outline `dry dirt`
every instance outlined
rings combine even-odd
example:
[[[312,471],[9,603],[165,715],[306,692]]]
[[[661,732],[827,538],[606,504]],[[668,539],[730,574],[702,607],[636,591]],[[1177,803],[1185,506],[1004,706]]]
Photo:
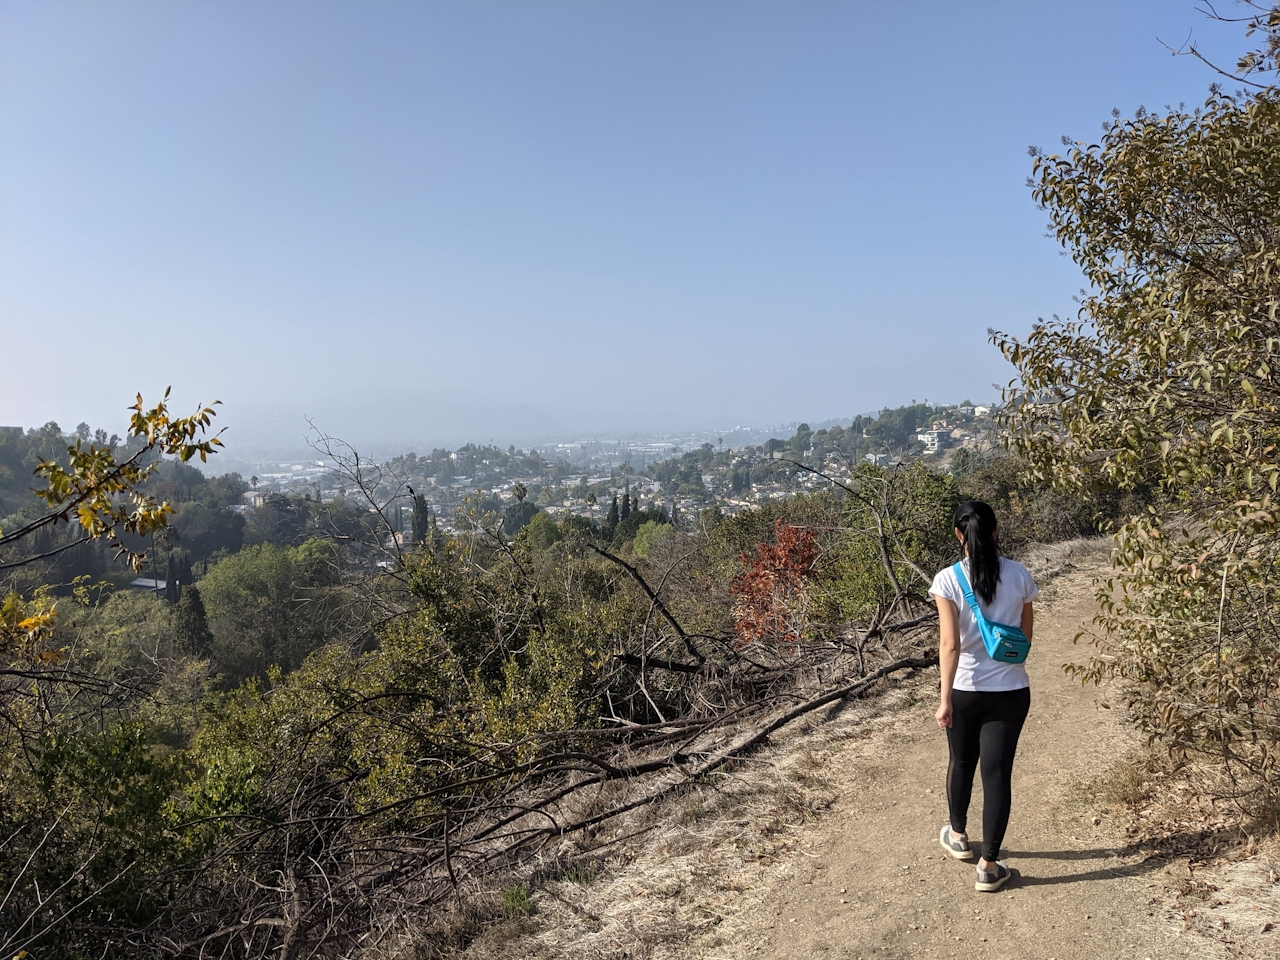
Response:
[[[1186,861],[1165,859],[1125,839],[1125,819],[1093,791],[1134,744],[1115,711],[1102,707],[1107,691],[1082,687],[1061,669],[1090,651],[1071,640],[1094,616],[1092,577],[1100,568],[1099,552],[1092,548],[1050,583],[1037,606],[1036,645],[1029,663],[1033,702],[1014,768],[1014,810],[1002,855],[1015,871],[1006,889],[993,894],[974,891],[974,866],[946,857],[935,840],[947,815],[943,787],[947,743],[931,716],[936,705],[936,669],[893,685],[876,700],[814,719],[720,782],[693,790],[680,804],[649,813],[651,820],[614,826],[618,837],[641,831],[634,840],[595,838],[599,857],[569,876],[550,873],[531,885],[534,914],[492,927],[465,951],[466,958],[569,958],[626,960],[778,958],[784,960],[915,958],[1027,958],[1031,960],[1163,960],[1182,957],[1280,957],[1280,903],[1270,864],[1258,858],[1191,872]],[[970,831],[980,834],[980,787],[971,810]],[[1191,888],[1211,894],[1186,903]]]
[[[1151,874],[1162,865],[1131,849],[1080,800],[1081,788],[1128,748],[1113,712],[1099,707],[1097,692],[1065,676],[1061,665],[1083,653],[1071,640],[1096,612],[1087,577],[1075,573],[1060,579],[1039,612],[1034,656],[1028,661],[1034,700],[1015,763],[1014,810],[1002,853],[1016,873],[1004,890],[992,895],[973,890],[974,868],[945,856],[935,837],[946,816],[942,778],[947,756],[945,739],[931,717],[932,700],[921,703],[892,738],[890,761],[856,762],[841,771],[842,800],[809,841],[814,859],[775,889],[770,903],[736,921],[733,947],[715,952],[722,957],[835,958],[923,958],[959,956],[1001,958],[1157,958],[1203,955],[1182,950],[1150,902],[1159,882]],[[975,837],[981,831],[979,790],[969,820]]]

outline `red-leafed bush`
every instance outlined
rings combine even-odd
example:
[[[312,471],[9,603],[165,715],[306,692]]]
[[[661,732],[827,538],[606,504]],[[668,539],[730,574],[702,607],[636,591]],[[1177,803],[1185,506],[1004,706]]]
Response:
[[[751,643],[766,640],[778,643],[800,640],[808,596],[807,589],[815,574],[813,568],[819,552],[811,530],[784,524],[780,519],[774,522],[774,543],[759,543],[755,557],[743,551],[738,558],[747,568],[735,576],[729,588],[730,595],[736,598],[734,609],[735,630],[739,649]]]

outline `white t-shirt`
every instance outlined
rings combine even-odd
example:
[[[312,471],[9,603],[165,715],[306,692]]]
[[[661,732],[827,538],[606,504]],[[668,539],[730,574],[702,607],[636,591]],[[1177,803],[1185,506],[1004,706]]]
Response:
[[[948,566],[937,573],[929,590],[930,594],[950,600],[957,607],[960,638],[959,663],[953,687],[958,690],[981,692],[1001,692],[1029,687],[1029,679],[1023,664],[1012,664],[994,660],[987,654],[977,621],[968,605],[952,567]],[[1017,562],[1000,557],[1000,576],[992,604],[985,603],[975,590],[974,594],[987,621],[1018,627],[1021,623],[1023,605],[1038,596],[1038,588],[1027,569]],[[972,586],[969,562],[966,557],[962,562],[966,577]]]

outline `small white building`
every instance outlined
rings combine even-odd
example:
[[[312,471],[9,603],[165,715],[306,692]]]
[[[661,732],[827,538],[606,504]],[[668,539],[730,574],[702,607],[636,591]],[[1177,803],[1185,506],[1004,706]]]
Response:
[[[917,433],[917,440],[923,443],[925,447],[925,452],[931,454],[937,452],[950,439],[949,435],[949,431],[941,430],[929,430]]]

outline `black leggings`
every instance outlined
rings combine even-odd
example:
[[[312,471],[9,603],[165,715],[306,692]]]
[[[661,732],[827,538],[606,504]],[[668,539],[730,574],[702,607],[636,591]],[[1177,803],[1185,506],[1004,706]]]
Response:
[[[1011,779],[1013,762],[1020,733],[1030,707],[1030,689],[997,692],[952,691],[953,723],[948,729],[949,758],[946,787],[952,831],[965,833],[974,776],[980,764],[984,791],[982,857],[990,862],[996,860],[1007,828],[1011,806]]]

